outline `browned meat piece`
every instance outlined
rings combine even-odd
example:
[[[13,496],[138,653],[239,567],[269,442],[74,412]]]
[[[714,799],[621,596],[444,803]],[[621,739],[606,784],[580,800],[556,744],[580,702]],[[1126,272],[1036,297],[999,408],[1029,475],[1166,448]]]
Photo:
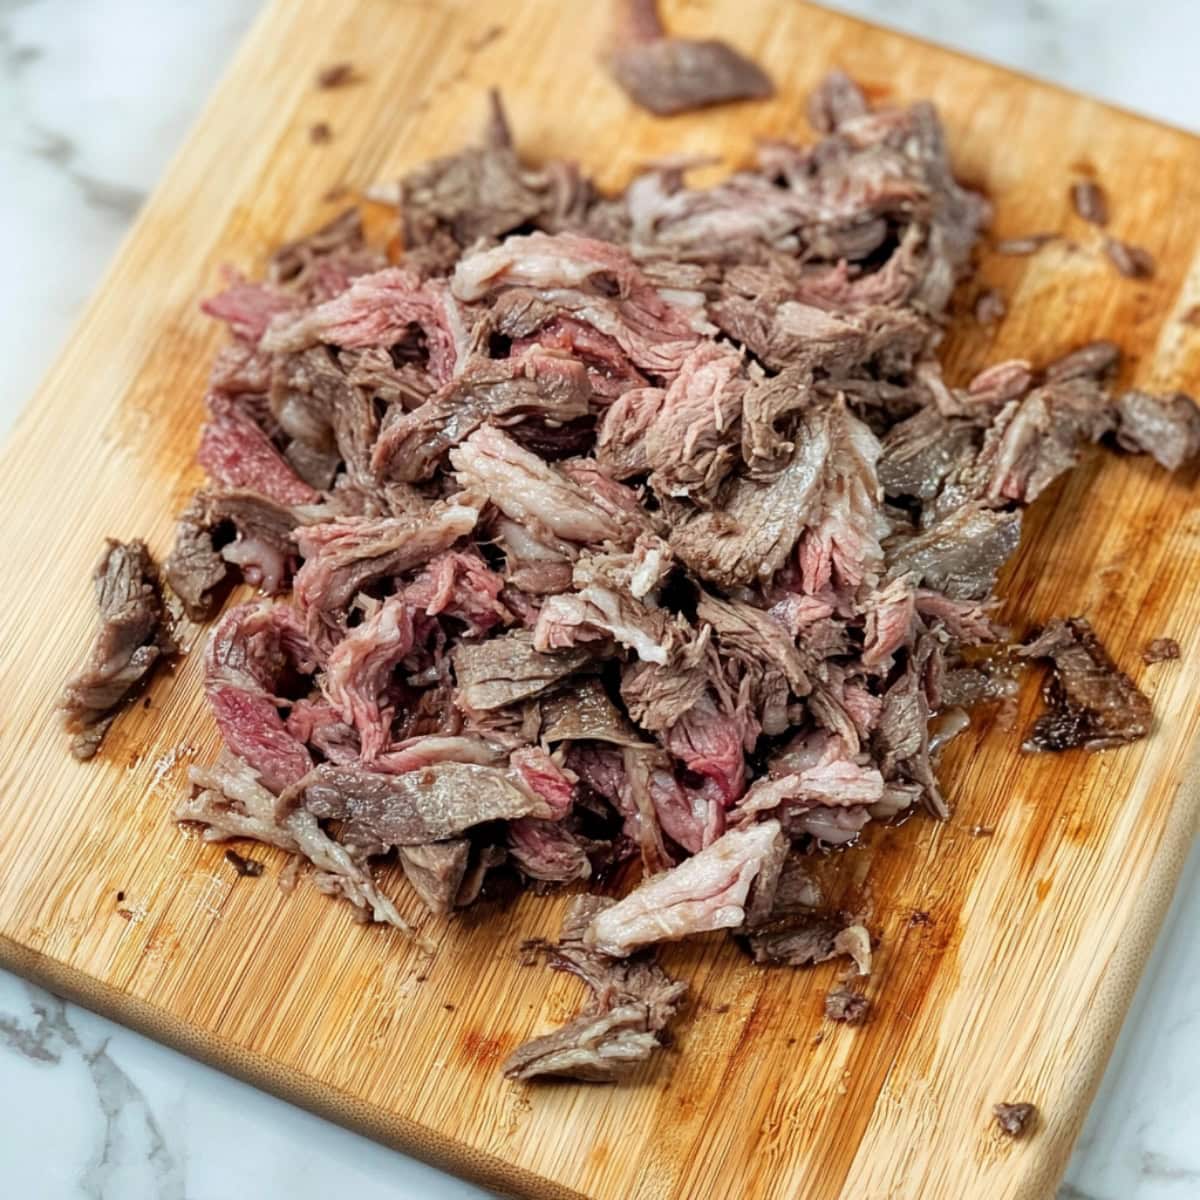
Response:
[[[598,679],[587,677],[570,682],[562,689],[544,698],[541,704],[541,738],[544,743],[585,740],[606,742],[611,744],[637,746],[644,742],[613,702]]]
[[[559,943],[531,948],[543,950],[552,969],[572,972],[585,982],[593,996],[581,1014],[556,1031],[524,1042],[508,1059],[503,1070],[510,1078],[564,1077],[593,1082],[609,1082],[620,1078],[663,1044],[659,1036],[681,1006],[687,985],[671,979],[646,953],[616,960],[587,947],[582,939],[589,922],[613,902],[603,897],[578,896],[567,910]]]
[[[786,628],[770,613],[753,605],[740,601],[720,599],[705,591],[700,597],[697,607],[697,619],[711,626],[722,653],[734,657],[749,667],[759,669],[766,675],[774,671],[781,673],[794,694],[799,697],[807,695],[811,689],[811,682],[801,651],[789,636]]]
[[[588,415],[591,392],[583,366],[565,355],[534,349],[520,357],[495,361],[483,358],[471,360],[460,375],[424,404],[412,411],[401,412],[384,424],[372,454],[373,469],[401,480],[414,481],[433,476],[444,454],[484,423],[496,422],[510,425],[524,418],[560,425]]]
[[[271,255],[267,265],[267,280],[276,286],[292,290],[311,300],[323,300],[342,289],[351,277],[380,269],[386,263],[382,254],[366,245],[361,216],[357,206],[345,210],[311,234],[283,244]]]
[[[302,806],[319,818],[343,821],[340,840],[347,845],[379,852],[378,847],[419,846],[456,837],[471,827],[491,820],[512,820],[529,816],[548,818],[554,815],[545,802],[500,769],[469,762],[442,761],[402,774],[381,773],[347,765],[321,764],[295,786],[294,793]]]
[[[824,469],[829,450],[828,434],[818,427],[811,438],[800,436],[789,463],[767,482],[743,477],[733,478],[712,509],[696,510],[673,527],[669,540],[675,555],[700,577],[727,589],[773,576],[790,556],[805,526],[814,521],[823,497]]]
[[[994,587],[999,570],[1015,550],[1020,540],[1021,519],[1019,511],[1003,512],[973,503],[962,506],[920,534],[898,540],[889,553],[889,576],[895,578],[908,574],[913,581],[957,599],[979,599],[988,595]]]
[[[883,440],[881,455],[877,465],[878,478],[888,496],[911,496],[926,502],[935,499],[947,478],[964,471],[973,463],[982,440],[982,430],[979,421],[945,416],[933,405],[894,425]]]
[[[444,916],[453,910],[466,875],[471,847],[468,839],[461,838],[424,845],[400,846],[397,850],[398,860],[408,880],[426,905],[434,914]]]
[[[1082,618],[1056,619],[1048,624],[1041,634],[1018,650],[1022,657],[1050,659],[1054,671],[1044,691],[1048,711],[1038,719],[1023,748],[1029,750],[1056,751],[1080,747],[1090,750],[1104,749],[1143,738],[1150,731],[1151,711],[1148,699],[1112,660],[1087,621]]]
[[[632,476],[649,473],[652,467],[647,439],[650,430],[655,424],[665,402],[667,393],[661,388],[641,387],[628,389],[614,401],[605,412],[598,429],[595,451],[598,462],[614,479],[626,479]]]
[[[228,565],[214,547],[211,530],[208,526],[203,498],[197,495],[179,518],[173,548],[164,565],[164,574],[172,589],[182,602],[187,615],[194,621],[208,620],[215,606],[215,593],[227,576]]]
[[[852,957],[861,975],[869,974],[871,962],[869,937],[863,927],[841,913],[809,912],[773,919],[747,933],[744,938],[747,948],[756,962],[792,966],[809,966],[841,956]]]
[[[71,751],[80,760],[93,757],[123,702],[143,684],[157,661],[176,652],[176,645],[164,624],[164,613],[157,571],[145,544],[138,539],[124,544],[108,538],[102,555],[92,574],[99,624],[84,666],[66,685],[59,704],[67,731],[72,734]]]
[[[1031,1132],[1036,1128],[1038,1113],[1037,1107],[1028,1102],[1010,1103],[997,1103],[993,1109],[997,1122],[1004,1133],[1014,1138],[1020,1138]]]
[[[570,649],[553,653],[543,653],[535,650],[531,632],[520,630],[479,644],[463,643],[455,647],[452,655],[460,703],[466,710],[479,711],[499,709],[544,692],[585,665],[592,657],[587,649]]]
[[[1121,395],[1117,402],[1117,439],[1122,448],[1135,453],[1148,453],[1167,470],[1176,470],[1200,453],[1200,408],[1190,396],[1179,394],[1169,397],[1162,397],[1132,390]]]
[[[1045,367],[1042,373],[1046,383],[1059,383],[1070,379],[1089,378],[1099,382],[1107,382],[1116,371],[1121,361],[1121,350],[1115,343],[1105,340],[1098,340],[1089,343],[1054,360]]]
[[[1105,252],[1118,273],[1127,278],[1136,279],[1149,279],[1155,274],[1156,263],[1152,255],[1144,248],[1109,237],[1104,242]]]
[[[618,18],[615,45],[608,58],[609,69],[616,81],[635,103],[660,117],[736,100],[763,98],[773,95],[772,82],[759,67],[722,41],[694,40],[667,36],[657,12],[657,0],[618,0]]]
[[[481,145],[429,162],[409,173],[400,182],[396,197],[403,222],[405,246],[416,250],[431,267],[442,265],[432,253],[440,242],[449,241],[448,264],[452,265],[459,252],[479,240],[499,238],[531,223],[553,228],[582,221],[582,210],[590,199],[590,186],[569,163],[554,163],[541,170],[523,165],[514,149],[512,135],[497,91],[489,94],[489,112]]]
[[[706,632],[680,649],[665,666],[643,662],[632,663],[623,670],[620,687],[621,697],[634,721],[647,730],[661,732],[671,727],[700,702],[709,689],[716,669],[708,652],[710,635]]]
[[[1072,378],[1050,383],[1029,393],[1023,400],[1008,407],[998,418],[990,430],[980,457],[989,470],[984,498],[994,503],[1009,501],[1029,504],[1059,475],[1076,466],[1082,446],[1097,441],[1112,429],[1116,420],[1109,398],[1092,379]]]
[[[1178,642],[1171,638],[1157,638],[1148,643],[1142,654],[1143,661],[1149,665],[1165,661],[1177,660],[1181,654],[1181,649]]]
[[[1091,180],[1081,180],[1072,184],[1070,194],[1074,211],[1084,220],[1098,226],[1105,226],[1108,221],[1108,210],[1107,197],[1101,186]]]
[[[745,906],[750,887],[766,860],[774,855],[783,836],[778,821],[769,821],[726,833],[707,848],[667,872],[649,879],[616,904],[593,917],[583,937],[585,944],[602,952],[618,957],[640,947],[717,929],[741,926],[745,918]]]
[[[844,984],[839,984],[827,993],[824,1003],[824,1011],[827,1018],[833,1021],[850,1025],[858,1025],[864,1023],[870,1014],[871,1002],[867,997]]]

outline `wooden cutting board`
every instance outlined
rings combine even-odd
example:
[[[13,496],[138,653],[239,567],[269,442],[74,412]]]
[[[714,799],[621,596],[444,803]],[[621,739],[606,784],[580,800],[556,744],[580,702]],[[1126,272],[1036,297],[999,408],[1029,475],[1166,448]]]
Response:
[[[253,268],[275,242],[311,229],[345,202],[335,198],[474,137],[488,85],[500,84],[528,156],[575,155],[607,185],[622,185],[637,162],[678,151],[744,159],[757,137],[807,137],[803,96],[829,66],[841,64],[882,100],[932,96],[943,109],[959,174],[995,197],[998,237],[1061,229],[1067,238],[1026,259],[984,255],[983,277],[1007,296],[1012,314],[993,332],[960,320],[945,350],[952,380],[1013,354],[1040,360],[1094,336],[1112,336],[1128,350],[1127,379],[1158,387],[1200,389],[1200,331],[1180,319],[1200,297],[1195,213],[1200,212],[1200,146],[1194,138],[1000,70],[799,3],[691,2],[664,6],[676,31],[725,36],[763,62],[780,86],[777,100],[660,122],[633,110],[595,64],[605,5],[532,0],[484,4],[406,0],[277,0],[262,17],[8,445],[0,475],[5,566],[0,581],[3,640],[0,728],[0,963],[330,1118],[517,1195],[629,1200],[676,1197],[935,1198],[1048,1196],[1064,1166],[1176,880],[1197,819],[1195,735],[1200,705],[1200,521],[1193,469],[1171,478],[1148,462],[1100,453],[1036,504],[1006,587],[1017,628],[1056,614],[1084,613],[1154,700],[1157,727],[1149,740],[1110,754],[1028,757],[1017,746],[1038,701],[1028,680],[1015,729],[982,723],[953,745],[942,774],[956,813],[942,826],[922,816],[837,859],[833,873],[844,901],[866,905],[879,938],[872,1023],[855,1030],[825,1024],[820,1009],[838,966],[795,972],[754,968],[722,937],[668,950],[665,962],[693,988],[675,1046],[623,1087],[523,1086],[502,1081],[497,1065],[517,1042],[566,1018],[583,999],[576,981],[517,964],[520,939],[555,933],[564,898],[533,898],[422,925],[441,948],[431,965],[388,930],[356,926],[349,910],[303,885],[287,897],[273,884],[282,856],[257,848],[269,874],[238,880],[217,848],[186,837],[167,817],[190,763],[215,756],[216,734],[199,696],[199,629],[175,673],[154,679],[149,703],[122,716],[94,763],[72,761],[51,706],[92,632],[88,573],[104,535],[145,536],[158,554],[169,549],[174,515],[200,477],[192,464],[208,364],[222,334],[196,310],[223,261]],[[1113,232],[1150,249],[1160,268],[1146,283],[1118,278],[1067,203],[1068,182],[1092,174],[1110,191]],[[989,1111],[996,1101],[1035,1101],[1044,1115],[1035,1136],[1016,1143],[999,1135]],[[1183,662],[1144,668],[1139,650],[1159,634],[1180,640]],[[356,67],[356,83],[331,92],[313,86],[317,70],[344,59]],[[400,882],[389,880],[413,919],[419,907]],[[316,121],[332,126],[330,144],[309,140]]]

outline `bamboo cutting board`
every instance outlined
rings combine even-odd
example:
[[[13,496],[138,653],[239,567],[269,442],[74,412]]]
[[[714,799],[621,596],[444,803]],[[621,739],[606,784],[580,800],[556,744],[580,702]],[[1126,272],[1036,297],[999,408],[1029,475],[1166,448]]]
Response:
[[[195,307],[225,261],[252,268],[273,244],[333,215],[337,189],[361,187],[474,137],[487,85],[502,84],[520,144],[528,156],[575,155],[607,185],[621,185],[637,162],[673,151],[745,157],[757,136],[806,136],[802,98],[827,67],[840,63],[882,100],[932,96],[943,108],[958,174],[994,196],[998,237],[1062,228],[1069,237],[1030,258],[984,257],[983,277],[1008,295],[1011,315],[991,333],[962,320],[947,343],[951,379],[1016,353],[1038,361],[1097,335],[1127,348],[1126,380],[1161,387],[1200,389],[1200,332],[1179,319],[1199,298],[1200,143],[1184,134],[801,3],[716,0],[665,5],[675,31],[725,35],[764,64],[780,86],[777,100],[659,122],[633,111],[594,63],[605,6],[519,0],[484,5],[450,0],[276,0],[260,21],[7,447],[0,471],[2,674],[0,722],[0,963],[325,1115],[488,1184],[520,1195],[621,1200],[746,1197],[955,1200],[1048,1196],[1062,1171],[1180,869],[1198,814],[1194,751],[1200,700],[1200,518],[1193,469],[1171,478],[1145,461],[1100,454],[1038,501],[1006,588],[1015,625],[1083,612],[1153,698],[1158,724],[1150,740],[1110,754],[1027,757],[1017,747],[1037,702],[1028,680],[1015,730],[980,724],[953,745],[942,774],[956,814],[943,826],[921,817],[837,858],[835,880],[845,902],[866,905],[881,943],[870,987],[877,1016],[860,1030],[829,1026],[820,1011],[837,965],[797,972],[756,969],[722,938],[668,949],[665,963],[693,988],[676,1044],[622,1088],[507,1084],[496,1068],[515,1043],[567,1017],[582,1000],[576,981],[517,965],[519,940],[557,931],[561,896],[423,922],[441,949],[431,965],[389,931],[355,925],[350,910],[303,885],[289,897],[272,884],[281,856],[256,848],[271,870],[260,880],[236,878],[217,848],[186,837],[167,817],[190,763],[215,756],[215,732],[199,696],[199,629],[175,672],[153,680],[149,704],[122,715],[93,764],[73,762],[51,709],[59,687],[92,633],[88,573],[103,537],[143,535],[161,555],[198,473],[192,465],[208,364],[221,334]],[[1151,282],[1118,278],[1067,203],[1068,183],[1092,173],[1111,193],[1114,233],[1150,249],[1160,266]],[[1033,1100],[1044,1114],[1035,1136],[1015,1143],[998,1134],[989,1111],[996,1101]],[[1160,634],[1180,640],[1183,663],[1143,668],[1138,651]],[[314,88],[317,70],[346,59],[361,79],[334,92]],[[314,146],[307,132],[319,120],[333,127],[333,142]],[[403,884],[390,880],[407,916],[420,916]]]

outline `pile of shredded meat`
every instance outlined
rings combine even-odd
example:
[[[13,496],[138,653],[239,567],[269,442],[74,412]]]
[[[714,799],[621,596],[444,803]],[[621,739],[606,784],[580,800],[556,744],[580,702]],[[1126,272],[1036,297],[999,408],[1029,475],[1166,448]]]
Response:
[[[206,647],[203,685],[226,748],[175,812],[214,839],[254,838],[309,860],[318,887],[413,935],[371,867],[390,854],[433,914],[471,904],[499,871],[539,888],[587,881],[638,858],[644,881],[618,901],[580,897],[548,959],[586,980],[594,999],[575,1020],[514,1053],[509,1074],[609,1080],[654,1051],[685,990],[653,960],[657,944],[725,929],[759,962],[803,965],[843,956],[868,973],[872,939],[855,914],[826,910],[806,857],[917,807],[948,816],[935,772],[939,750],[967,725],[965,707],[1012,691],[994,613],[996,576],[1018,545],[1023,510],[1100,438],[1176,467],[1200,446],[1200,413],[1189,398],[1109,393],[1119,350],[1097,342],[1050,363],[998,362],[960,388],[946,385],[936,355],[951,297],[989,215],[987,201],[954,181],[937,114],[929,103],[871,111],[851,79],[834,72],[810,100],[816,144],[765,144],[753,165],[704,190],[686,187],[678,163],[647,169],[619,196],[604,196],[568,162],[533,166],[520,159],[495,99],[482,144],[422,166],[396,187],[405,250],[397,262],[366,245],[356,210],[275,253],[259,282],[233,275],[204,308],[232,334],[213,367],[198,458],[208,478],[183,515],[164,574],[193,620],[209,619],[236,578],[266,596],[223,612]],[[1029,742],[1039,749],[1110,745],[1146,734],[1150,708],[1081,620],[1055,622],[1023,653],[1054,661],[1051,707]],[[122,624],[120,637],[98,642],[86,679],[71,686],[73,722],[88,731],[155,657],[156,596],[142,547],[124,564],[112,548],[100,606]],[[828,1003],[832,1020],[864,1020],[868,1001],[844,984]]]

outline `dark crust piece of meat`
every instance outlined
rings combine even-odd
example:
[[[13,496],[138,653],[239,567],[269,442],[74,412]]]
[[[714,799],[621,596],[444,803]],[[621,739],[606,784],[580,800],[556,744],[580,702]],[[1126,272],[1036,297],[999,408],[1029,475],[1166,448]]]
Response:
[[[1118,273],[1127,278],[1136,279],[1149,279],[1155,274],[1156,262],[1152,255],[1144,248],[1109,237],[1104,242],[1105,252]]]
[[[1027,1102],[1008,1103],[1004,1101],[993,1106],[994,1116],[1001,1130],[1010,1137],[1017,1138],[1025,1136],[1035,1128],[1038,1117],[1038,1111],[1035,1105]]]
[[[824,1011],[827,1018],[836,1022],[852,1025],[864,1024],[870,1014],[871,1002],[867,997],[844,984],[839,984],[827,993],[824,1003]]]
[[[619,0],[619,25],[614,48],[607,62],[613,78],[635,103],[658,116],[666,116],[736,100],[766,98],[773,94],[772,82],[760,67],[722,41],[668,37],[658,17],[656,0]]]
[[[1072,184],[1070,191],[1072,204],[1077,215],[1086,221],[1098,226],[1107,225],[1109,215],[1106,194],[1098,184],[1091,180],[1081,180]]]
[[[530,631],[518,630],[501,637],[480,643],[462,643],[452,653],[460,706],[466,711],[488,711],[502,708],[537,695],[558,683],[585,665],[592,657],[588,650],[575,648],[546,653],[535,650]]]
[[[557,1030],[525,1042],[508,1058],[503,1071],[508,1077],[525,1080],[543,1077],[569,1078],[592,1082],[612,1082],[624,1076],[662,1045],[660,1035],[683,1002],[686,985],[669,977],[647,952],[616,960],[583,945],[582,934],[597,913],[614,903],[611,899],[586,895],[575,898],[567,912],[558,944],[527,943],[526,949],[544,954],[552,969],[572,972],[586,983],[592,994],[590,1002],[579,1015]]]
[[[842,955],[853,957],[858,964],[860,973],[868,974],[870,965],[870,940],[863,927],[855,922],[847,913],[811,911],[787,914],[770,920],[749,932],[739,936],[756,963],[793,966],[807,966],[821,963]]]
[[[124,544],[110,538],[92,576],[100,623],[84,666],[66,685],[60,703],[67,731],[72,734],[71,751],[78,759],[92,758],[123,702],[141,686],[157,661],[176,652],[176,645],[163,623],[163,606],[157,571],[145,544],[138,539]]]
[[[1179,643],[1175,639],[1163,637],[1154,639],[1147,644],[1142,654],[1143,661],[1148,665],[1166,661],[1176,660],[1180,658],[1181,650]]]
[[[1149,454],[1163,467],[1170,471],[1176,470],[1200,453],[1200,408],[1190,396],[1178,394],[1168,397],[1161,397],[1134,390],[1122,394],[1117,402],[1117,441],[1122,448],[1131,452]]]
[[[1022,748],[1033,751],[1057,751],[1079,747],[1092,750],[1109,748],[1146,737],[1151,725],[1150,701],[1122,671],[1117,667],[1086,620],[1078,617],[1051,621],[1039,636],[1016,651],[1025,658],[1048,658],[1053,664],[1053,674],[1043,691],[1048,711],[1039,718]]]

